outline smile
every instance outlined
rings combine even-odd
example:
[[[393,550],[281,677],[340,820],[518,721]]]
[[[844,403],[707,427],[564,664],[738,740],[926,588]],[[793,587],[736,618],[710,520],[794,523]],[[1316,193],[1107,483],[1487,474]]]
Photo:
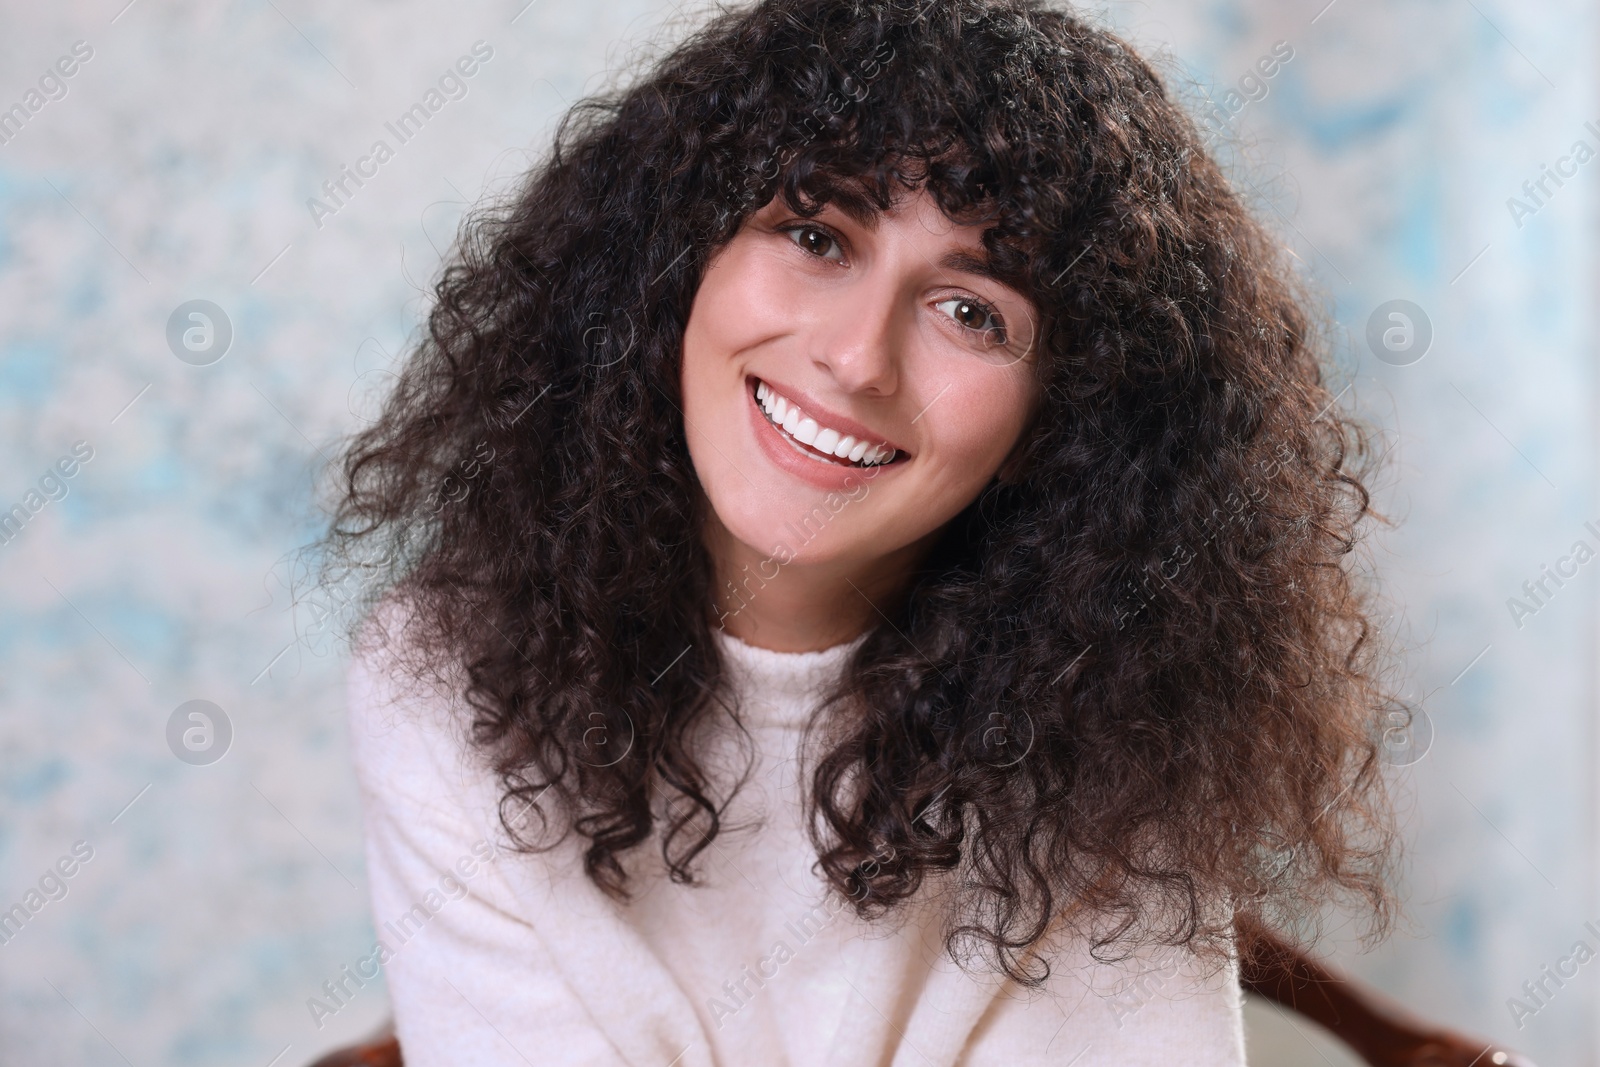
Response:
[[[760,379],[752,379],[755,399],[768,421],[793,448],[816,461],[834,465],[867,468],[887,465],[903,458],[905,454],[886,443],[874,444],[821,424]]]

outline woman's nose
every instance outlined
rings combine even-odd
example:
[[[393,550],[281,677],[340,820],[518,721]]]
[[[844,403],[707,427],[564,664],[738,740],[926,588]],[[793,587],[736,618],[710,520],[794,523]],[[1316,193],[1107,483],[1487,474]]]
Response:
[[[898,389],[902,358],[912,324],[904,298],[891,279],[865,279],[852,287],[835,302],[828,316],[818,322],[811,359],[830,374],[843,391],[889,394]]]

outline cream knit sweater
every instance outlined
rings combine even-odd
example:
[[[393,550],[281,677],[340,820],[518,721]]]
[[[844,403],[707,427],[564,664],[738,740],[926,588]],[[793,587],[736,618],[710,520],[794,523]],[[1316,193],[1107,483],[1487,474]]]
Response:
[[[863,924],[810,870],[815,855],[804,834],[794,757],[816,697],[861,639],[818,652],[784,653],[758,648],[718,631],[716,639],[760,762],[735,800],[728,825],[765,824],[722,833],[700,857],[705,886],[685,887],[663,879],[655,841],[636,851],[628,869],[645,873],[632,904],[615,905],[583,876],[576,835],[552,852],[522,856],[505,847],[494,777],[477,766],[464,739],[462,705],[397,688],[380,652],[356,657],[349,675],[350,729],[365,813],[366,853],[378,959],[383,963],[406,1067],[870,1067],[953,1067],[1241,1065],[1245,1062],[1237,965],[1206,976],[1187,954],[1155,950],[1115,967],[1090,960],[1082,943],[1061,944],[1045,989],[1031,994],[982,971],[962,972],[943,954],[933,905],[915,902],[897,920]],[[725,731],[708,744],[709,764],[743,768]]]

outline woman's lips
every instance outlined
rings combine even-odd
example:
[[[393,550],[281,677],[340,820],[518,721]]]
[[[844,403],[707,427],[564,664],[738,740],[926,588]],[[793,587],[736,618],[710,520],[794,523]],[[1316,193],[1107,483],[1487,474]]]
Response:
[[[888,463],[864,467],[836,457],[828,457],[794,439],[772,422],[756,397],[755,383],[760,379],[747,380],[745,391],[754,433],[759,447],[776,466],[817,487],[830,490],[843,490],[859,484],[863,477],[874,479],[886,472],[904,466],[909,458],[903,452]]]
[[[751,376],[746,381],[757,403],[772,424],[806,454],[814,454],[830,462],[839,461],[863,468],[878,466],[909,458],[909,453],[861,424],[842,415],[826,411],[809,398],[786,387],[778,387],[764,379]]]

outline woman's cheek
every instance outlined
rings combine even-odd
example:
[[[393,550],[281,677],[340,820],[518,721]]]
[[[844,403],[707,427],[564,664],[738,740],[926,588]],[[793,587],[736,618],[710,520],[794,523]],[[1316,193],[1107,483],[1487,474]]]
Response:
[[[988,374],[968,379],[951,390],[966,401],[958,406],[953,405],[940,425],[940,436],[952,464],[972,472],[976,481],[983,483],[997,469],[1017,440],[1027,408],[1027,395],[1012,382],[996,379]]]
[[[725,264],[726,273],[719,281],[714,319],[720,330],[716,340],[730,353],[741,352],[765,336],[769,336],[794,314],[800,298],[791,285],[786,285],[764,256],[732,256]]]

